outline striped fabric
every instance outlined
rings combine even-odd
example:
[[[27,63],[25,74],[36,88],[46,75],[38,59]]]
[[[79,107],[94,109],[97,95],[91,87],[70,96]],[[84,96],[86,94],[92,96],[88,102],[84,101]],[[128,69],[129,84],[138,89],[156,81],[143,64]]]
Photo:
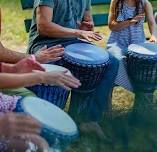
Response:
[[[116,79],[115,84],[123,87],[128,90],[133,91],[133,89],[128,76],[126,66],[125,56],[127,52],[128,46],[131,44],[136,44],[145,42],[144,25],[144,19],[143,19],[137,23],[137,24],[129,26],[121,30],[117,31],[112,31],[109,38],[107,45],[108,51],[117,58],[118,58],[120,62],[118,74]],[[122,11],[119,11],[119,14],[117,18],[117,21],[124,21],[135,16],[136,12],[135,11],[135,7],[131,7],[124,3]],[[146,1],[142,0],[143,4],[140,8],[140,13],[144,12],[143,11],[143,6],[145,2]]]

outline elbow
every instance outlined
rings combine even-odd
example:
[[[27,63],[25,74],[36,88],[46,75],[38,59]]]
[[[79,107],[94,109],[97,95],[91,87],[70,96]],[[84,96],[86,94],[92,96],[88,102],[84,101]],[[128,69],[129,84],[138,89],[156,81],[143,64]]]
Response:
[[[49,25],[45,22],[38,22],[37,25],[37,30],[39,34],[39,35],[43,36],[47,36],[48,32],[47,29],[49,29],[48,26]]]
[[[112,32],[114,28],[113,28],[112,24],[108,24],[109,29],[110,29]]]
[[[110,30],[113,31],[118,31],[116,27],[112,24],[110,24],[108,25]]]

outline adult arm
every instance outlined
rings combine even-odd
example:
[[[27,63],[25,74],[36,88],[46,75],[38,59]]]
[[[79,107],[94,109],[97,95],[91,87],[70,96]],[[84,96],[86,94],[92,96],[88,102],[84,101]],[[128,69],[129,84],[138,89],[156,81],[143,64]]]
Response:
[[[13,88],[24,87],[34,85],[39,83],[43,81],[42,76],[37,74],[38,73],[32,73],[22,74],[18,74],[4,73],[0,73],[0,87],[1,89],[8,88]]]
[[[47,62],[60,60],[64,52],[64,48],[60,45],[56,45],[58,46],[52,46],[54,47],[47,48],[47,46],[45,46],[39,50],[40,51],[35,54],[35,56],[36,60],[41,63],[47,63]],[[0,41],[0,62],[12,63],[16,63],[21,60],[30,56],[29,54],[24,53],[16,52],[4,47]]]
[[[59,25],[51,21],[53,17],[53,9],[51,7],[45,6],[41,5],[43,6],[38,6],[36,9],[36,15],[37,25],[37,29],[40,35],[46,36],[54,38],[66,38],[75,37],[84,38],[88,40],[90,39],[99,40],[102,38],[97,34],[92,31],[86,31],[77,29],[67,28]]]
[[[52,84],[56,86],[60,86],[64,88],[69,90],[72,88],[77,88],[81,85],[79,80],[74,77],[75,76],[69,75],[68,76],[67,71],[59,72],[58,71],[54,72],[48,72],[38,71],[34,71],[34,73],[19,74],[5,73],[0,73],[0,87],[1,89],[8,88],[16,88],[30,86],[41,83],[46,84]]]
[[[84,14],[83,20],[79,22],[78,21],[79,29],[89,31],[94,31],[94,25],[93,18],[91,14],[91,10],[86,10]]]
[[[15,63],[28,56],[30,56],[24,53],[21,53],[13,51],[4,47],[0,41],[0,62]]]

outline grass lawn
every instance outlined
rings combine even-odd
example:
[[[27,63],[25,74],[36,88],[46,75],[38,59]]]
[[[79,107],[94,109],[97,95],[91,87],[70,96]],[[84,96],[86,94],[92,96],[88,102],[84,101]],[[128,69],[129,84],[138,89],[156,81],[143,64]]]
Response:
[[[143,110],[135,116],[134,113],[129,113],[134,103],[134,95],[131,93],[120,87],[115,87],[113,93],[113,118],[106,117],[102,120],[101,125],[103,129],[106,134],[114,139],[114,144],[108,144],[103,141],[101,141],[93,134],[81,134],[80,139],[69,148],[66,152],[157,152],[157,134],[156,130],[157,126],[156,121],[156,109],[150,110],[148,106],[147,110]],[[26,50],[27,46],[28,34],[25,33],[24,23],[23,22],[24,18],[31,16],[31,11],[22,11],[20,4],[20,0],[0,0],[0,6],[2,9],[2,14],[3,18],[2,21],[3,25],[2,26],[2,35],[1,40],[5,46],[6,46],[17,51],[21,51],[22,52]],[[99,31],[107,37],[109,33],[108,27],[99,27],[94,30]],[[108,11],[108,5],[105,9],[104,6],[100,6],[100,8],[93,8],[93,12],[99,12]],[[98,45],[105,46],[106,40],[102,40]],[[147,37],[149,34],[147,25],[145,25],[145,29]],[[157,2],[153,2],[153,6],[157,9]]]

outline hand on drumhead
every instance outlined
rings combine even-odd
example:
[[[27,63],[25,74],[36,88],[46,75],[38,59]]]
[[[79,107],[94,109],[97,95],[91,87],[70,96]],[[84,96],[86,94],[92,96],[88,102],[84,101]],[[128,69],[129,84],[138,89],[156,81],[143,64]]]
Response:
[[[56,83],[58,85],[68,90],[71,90],[71,88],[79,88],[77,87],[81,86],[81,84],[79,80],[73,76],[68,74],[68,70],[67,70],[63,72],[58,73],[60,72],[57,73],[59,74],[56,73],[58,76]]]
[[[45,70],[39,62],[37,62],[33,56],[28,56],[30,57],[27,57],[21,60],[15,64],[5,64],[4,62],[4,70],[2,71],[7,72],[7,69],[7,68],[11,70],[8,71],[10,73],[28,73],[34,71],[32,70],[36,70],[45,71]]]
[[[5,138],[9,139],[11,138],[18,137],[24,134],[39,134],[40,132],[40,128],[41,128],[39,123],[35,120],[32,118],[21,114],[13,113],[9,113],[2,115],[0,118],[0,134],[1,138]]]
[[[46,47],[48,46],[45,46],[38,51],[35,55],[38,62],[39,61],[41,63],[46,63],[54,61],[57,61],[61,59],[64,53],[64,49],[61,45],[57,45],[49,48]]]
[[[67,89],[68,90],[70,90],[72,88],[77,88],[81,85],[80,81],[73,76],[66,73],[68,73],[67,69],[66,71],[60,72],[61,71],[57,72],[59,71],[48,72],[34,71],[35,72],[41,77],[42,77],[42,82],[40,83],[48,84],[52,84],[58,86],[60,86]]]
[[[97,41],[102,40],[102,36],[98,33],[91,31],[85,31],[81,30],[79,37],[83,39],[85,39],[90,42],[93,40]]]
[[[157,36],[152,35],[150,39],[149,38],[149,42],[156,43],[157,43]]]

